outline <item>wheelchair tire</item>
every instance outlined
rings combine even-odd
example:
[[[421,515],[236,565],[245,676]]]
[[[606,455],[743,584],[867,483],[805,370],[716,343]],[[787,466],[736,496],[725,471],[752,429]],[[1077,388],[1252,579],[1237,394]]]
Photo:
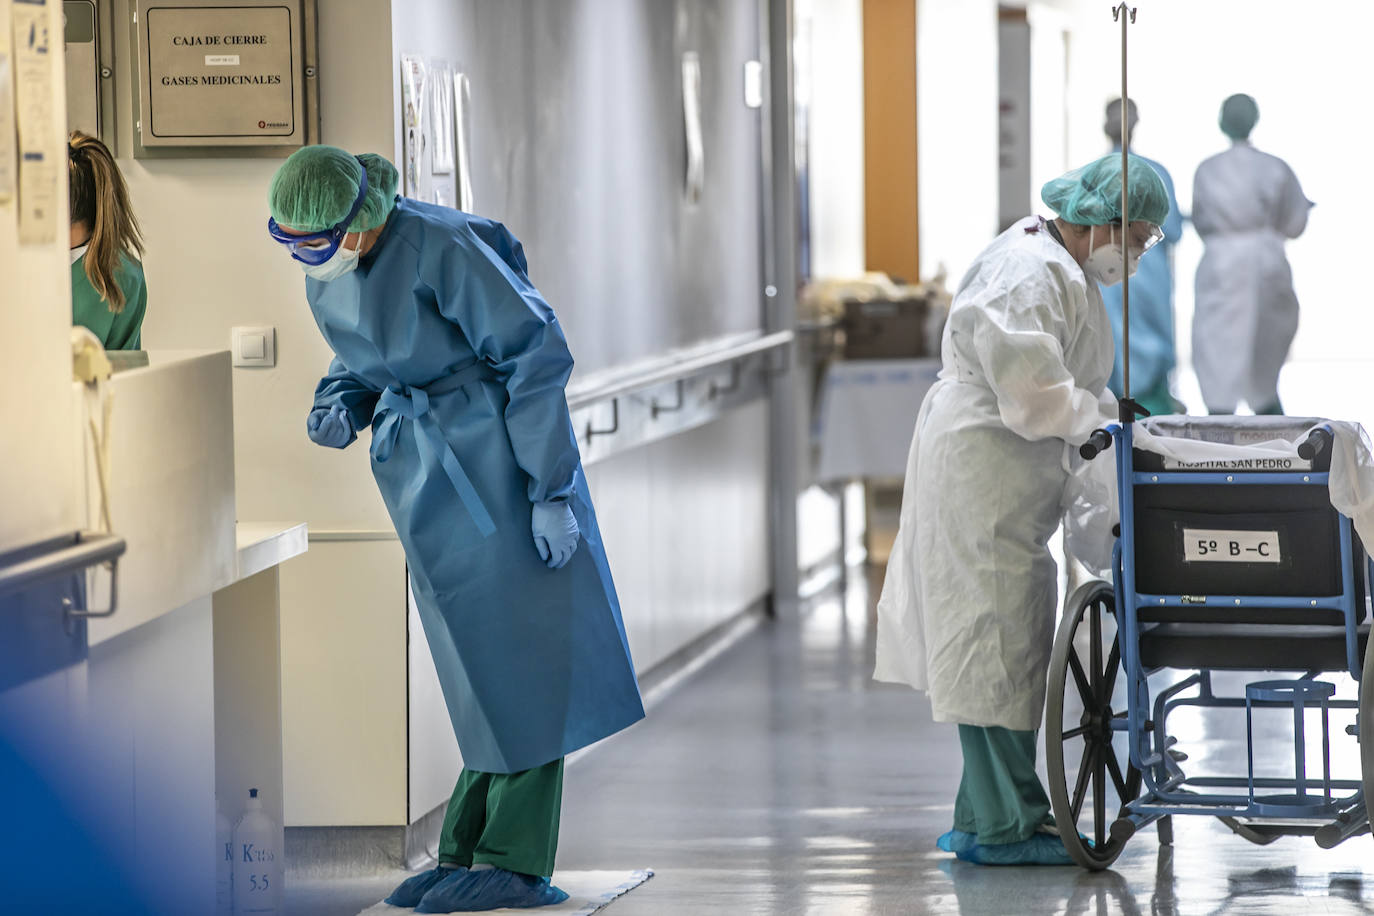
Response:
[[[1374,826],[1374,633],[1370,634],[1362,663],[1359,693],[1358,726],[1362,779],[1367,818]]]
[[[1103,622],[1114,613],[1114,593],[1111,584],[1098,580],[1085,583],[1069,599],[1055,639],[1048,676],[1045,736],[1049,791],[1054,817],[1067,851],[1077,864],[1095,871],[1107,868],[1118,858],[1134,829],[1112,831],[1115,819],[1107,810],[1119,811],[1140,794],[1141,776],[1128,760],[1124,771],[1112,746],[1111,719],[1126,715],[1111,708],[1112,690],[1122,672],[1121,658],[1115,635],[1104,636]],[[1070,786],[1066,760],[1077,761],[1077,777]],[[1087,638],[1086,659],[1075,642],[1081,631]],[[1083,712],[1076,722],[1065,723],[1065,714],[1076,715],[1081,704]],[[1092,800],[1092,814],[1085,814],[1085,801]]]

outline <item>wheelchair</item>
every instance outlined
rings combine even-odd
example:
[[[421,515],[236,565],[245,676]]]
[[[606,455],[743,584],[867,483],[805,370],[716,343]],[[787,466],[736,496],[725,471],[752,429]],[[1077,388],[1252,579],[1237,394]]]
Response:
[[[1048,677],[1045,743],[1052,810],[1067,850],[1076,863],[1093,871],[1108,868],[1139,829],[1156,823],[1160,845],[1171,845],[1173,816],[1215,816],[1247,841],[1263,845],[1283,836],[1311,836],[1325,849],[1370,830],[1366,801],[1374,792],[1374,717],[1360,714],[1374,702],[1374,673],[1365,678],[1369,625],[1366,621],[1371,563],[1349,519],[1331,506],[1328,485],[1334,433],[1322,420],[1297,420],[1300,459],[1290,462],[1236,460],[1196,466],[1138,448],[1131,422],[1096,431],[1082,450],[1084,458],[1115,447],[1121,516],[1113,552],[1113,582],[1088,581],[1069,598],[1055,638]],[[1196,724],[1199,710],[1232,710],[1207,719],[1245,726],[1245,765],[1213,773],[1214,759],[1191,761],[1170,729],[1173,713],[1193,709],[1179,718]],[[1175,418],[1177,437],[1245,442],[1246,418]],[[1361,778],[1331,778],[1331,741],[1358,739]],[[1259,735],[1257,717],[1292,730],[1293,748]],[[1336,685],[1321,676],[1343,672],[1358,683],[1358,699],[1337,697]],[[1355,723],[1330,734],[1332,710]],[[1308,765],[1320,731],[1321,769]],[[1253,673],[1240,690],[1238,672]]]

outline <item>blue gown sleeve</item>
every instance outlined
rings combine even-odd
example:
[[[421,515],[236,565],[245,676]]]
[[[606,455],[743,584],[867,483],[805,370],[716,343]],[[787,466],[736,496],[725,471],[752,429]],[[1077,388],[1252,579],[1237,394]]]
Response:
[[[529,476],[528,497],[531,502],[565,499],[572,493],[580,456],[567,405],[565,387],[574,364],[556,315],[527,277],[521,244],[499,223],[474,219],[447,237],[428,239],[421,257],[421,279],[434,290],[440,313],[460,327],[477,354],[494,368],[509,393],[505,422],[518,466]]]
[[[1165,241],[1171,244],[1175,244],[1181,239],[1183,226],[1183,218],[1175,192],[1174,184],[1170,175],[1163,167],[1156,164],[1156,170],[1165,185],[1170,206],[1169,214],[1164,223],[1161,227]]]
[[[342,406],[348,413],[355,432],[346,444],[351,444],[356,438],[356,431],[370,426],[380,392],[349,371],[336,356],[331,362],[327,373],[318,384],[315,393],[312,409]]]

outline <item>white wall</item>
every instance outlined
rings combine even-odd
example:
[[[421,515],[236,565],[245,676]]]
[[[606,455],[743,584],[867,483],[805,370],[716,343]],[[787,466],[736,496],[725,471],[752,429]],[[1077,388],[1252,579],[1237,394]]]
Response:
[[[343,452],[317,448],[304,435],[303,424],[316,383],[331,356],[306,307],[300,270],[265,236],[266,193],[279,159],[132,159],[132,99],[121,71],[117,155],[146,235],[149,306],[143,341],[151,348],[227,348],[233,325],[268,324],[277,328],[277,365],[273,370],[234,370],[234,415],[238,518],[245,521],[305,520],[314,535],[323,531],[388,532],[391,527],[360,445]],[[398,544],[393,540],[312,541],[311,552],[281,569],[284,752],[287,825],[400,823],[406,814],[405,752],[406,609]],[[592,469],[593,484],[616,577],[626,583],[626,619],[642,665],[661,658],[767,592],[764,425],[760,406],[721,424],[636,454],[628,461],[656,481],[652,508],[634,499],[642,480],[634,474]],[[399,157],[396,111],[400,52],[445,55],[458,28],[452,4],[433,0],[319,0],[323,142]],[[677,566],[662,558],[657,568],[695,583],[697,588],[668,592],[660,578],[634,583],[648,556],[645,535],[653,518],[665,525],[678,516],[692,518]],[[367,664],[348,663],[349,687],[376,700],[361,714],[334,722],[326,692],[308,688],[338,675],[339,657],[364,658]],[[727,556],[701,559],[719,517],[730,517],[736,548]],[[321,582],[339,582],[340,569],[362,577],[381,589],[364,597],[357,587],[319,591]],[[330,642],[330,622],[362,615],[373,628]],[[317,739],[330,738],[329,755],[343,769],[324,771]],[[118,60],[130,60],[128,29],[116,28]],[[116,0],[116,20],[127,23],[130,0]],[[64,332],[69,312],[64,304],[52,333]]]
[[[312,534],[333,530],[390,532],[391,525],[370,472],[367,449],[359,446],[342,452],[313,446],[303,430],[315,386],[331,357],[306,304],[302,272],[266,235],[267,190],[280,158],[132,159],[132,100],[129,81],[119,72],[117,155],[145,234],[149,307],[142,340],[147,348],[228,348],[233,325],[270,325],[277,329],[277,366],[272,369],[233,369],[237,515],[241,521],[307,521]],[[322,698],[309,688],[321,675],[312,653],[319,651],[329,617],[366,612],[383,632],[368,648],[371,664],[355,670],[349,686],[368,695],[392,695],[398,701],[377,716],[353,716],[347,728],[333,732],[331,752],[348,763],[346,777],[381,786],[376,794],[337,793],[343,800],[323,823],[397,823],[404,814],[404,748],[405,606],[398,546],[393,538],[372,542],[312,543],[310,555],[281,567],[282,638],[287,824],[310,824],[320,811],[312,771],[333,779],[309,739],[317,734]],[[354,151],[392,155],[391,4],[385,0],[318,0],[322,141]],[[396,586],[389,611],[359,601],[344,608],[309,600],[336,570],[357,570],[375,580],[389,576]],[[128,28],[115,28],[117,60],[130,60]],[[128,22],[129,0],[117,0],[116,22]],[[356,643],[353,632],[338,649],[344,654]],[[386,746],[384,754],[369,756],[366,749]]]
[[[586,469],[636,666],[642,673],[768,594],[766,404],[756,403],[704,428],[614,456]],[[415,819],[447,800],[460,761],[450,738],[425,733],[450,728],[420,628],[412,624],[410,635],[410,818]],[[454,66],[473,65],[459,56],[472,46],[475,16],[469,6],[444,0],[393,0],[393,106],[400,111],[400,55],[413,54],[445,59]],[[841,216],[836,231],[835,269],[862,270],[862,150],[860,122],[857,146],[834,143],[830,177],[839,179],[831,195]],[[541,215],[559,225],[576,223],[574,203],[593,195],[608,177],[593,170],[618,167],[615,162],[589,162],[571,174],[578,186],[542,203]],[[511,202],[523,189],[483,186],[477,177],[475,210],[482,215],[507,221]],[[563,310],[575,357],[579,341],[607,334],[604,323],[578,319],[576,315],[604,317],[606,312]],[[617,146],[629,169],[644,166],[640,145],[652,146],[650,137],[625,137]],[[614,238],[598,240],[585,257],[614,260],[621,255]],[[508,136],[487,138],[490,149],[527,137],[520,115],[513,117]],[[543,247],[525,238],[532,274],[539,283]],[[607,54],[649,53],[650,49],[607,39]],[[862,112],[860,74],[855,73],[849,88],[859,118]],[[398,121],[392,134],[396,159],[400,162],[402,137]],[[836,15],[857,12],[858,0],[843,0]],[[594,28],[595,17],[583,14],[578,27]],[[853,42],[859,41],[857,20],[848,23]],[[857,225],[857,236],[849,235],[846,223]],[[608,106],[624,101],[608,94]],[[555,309],[562,309],[558,296],[551,295]]]
[[[286,826],[380,826],[405,824],[407,793],[406,586],[404,558],[398,540],[378,542],[344,542],[313,545],[308,553],[281,567],[281,625],[283,784]]]
[[[811,209],[811,272],[814,277],[852,276],[863,272],[865,266],[864,131],[862,0],[812,0],[798,3],[796,13],[799,23],[809,22],[811,73],[809,92],[809,186]]]
[[[0,361],[0,431],[0,443],[5,455],[5,471],[0,477],[0,552],[73,530],[84,521],[77,494],[79,444],[76,438],[76,405],[71,396],[69,334],[71,319],[69,262],[66,255],[69,240],[65,183],[59,170],[58,203],[49,220],[55,239],[47,245],[19,245],[16,200],[0,204],[0,338],[8,342],[6,357]],[[52,64],[54,80],[49,101],[53,124],[43,148],[60,169],[65,169],[65,89],[60,41],[53,44]],[[61,36],[61,5],[49,4],[52,35]],[[0,34],[11,35],[10,4],[0,4]]]
[[[998,205],[998,165],[997,161],[998,59],[997,3],[993,0],[917,0],[917,115],[919,178],[920,269],[923,277],[932,276],[942,264],[948,270],[953,288],[966,268],[997,233]]]
[[[100,826],[112,829],[112,835],[99,837],[111,851],[111,860],[131,878],[144,900],[157,900],[159,913],[213,913],[215,862],[215,759],[214,688],[211,599],[204,597],[91,649],[89,668],[90,726],[96,743],[94,755],[86,761],[91,781],[99,785]],[[226,815],[235,820],[241,812],[244,799],[221,799]]]
[[[1254,95],[1262,116],[1251,138],[1257,147],[1285,159],[1297,174],[1308,197],[1317,202],[1304,237],[1287,246],[1302,315],[1292,359],[1311,363],[1368,359],[1366,342],[1374,329],[1374,314],[1354,287],[1348,264],[1361,258],[1366,208],[1357,190],[1374,132],[1356,100],[1367,77],[1368,36],[1374,28],[1374,5],[1356,0],[1297,5],[1279,0],[1258,0],[1244,5],[1242,15],[1230,3],[1172,1],[1141,5],[1130,34],[1130,93],[1140,107],[1141,118],[1132,148],[1161,162],[1171,172],[1184,214],[1191,209],[1192,176],[1199,162],[1229,146],[1216,125],[1221,101],[1234,92]],[[1057,9],[1071,29],[1065,163],[1036,163],[1039,181],[1052,177],[1060,165],[1080,164],[1107,151],[1107,141],[1101,132],[1103,105],[1120,91],[1119,30],[1106,6],[1089,0],[1043,0],[1038,6]],[[1203,247],[1190,226],[1175,253],[1177,339],[1181,366],[1190,362],[1193,280]],[[1367,371],[1351,367],[1330,377],[1339,388],[1363,388]],[[1036,113],[1038,132],[1053,132],[1044,107]],[[1301,410],[1328,411],[1319,395]]]
[[[147,349],[228,348],[233,325],[266,324],[277,328],[277,366],[272,369],[234,369],[234,386],[238,515],[241,520],[307,520],[312,528],[389,528],[386,512],[372,480],[365,449],[336,452],[314,446],[303,433],[315,385],[331,357],[305,302],[303,273],[265,234],[267,188],[280,159],[132,159],[132,101],[128,79],[119,80],[119,164],[128,181],[148,249],[144,260],[150,299],[143,337]],[[355,151],[391,152],[389,4],[383,0],[320,0],[320,74],[323,141]],[[129,60],[129,30],[116,28],[117,59]],[[120,0],[117,21],[127,22],[128,0]]]
[[[642,673],[767,595],[769,589],[767,480],[758,470],[767,462],[767,403],[760,401],[734,411],[706,427],[618,455],[586,469],[636,666]]]

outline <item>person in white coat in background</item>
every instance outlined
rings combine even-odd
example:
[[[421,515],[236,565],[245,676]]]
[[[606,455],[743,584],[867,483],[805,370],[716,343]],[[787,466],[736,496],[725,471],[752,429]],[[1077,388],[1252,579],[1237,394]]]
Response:
[[[1255,149],[1247,139],[1258,118],[1258,106],[1249,95],[1234,95],[1224,100],[1219,126],[1232,141],[1231,148],[1204,161],[1195,172],[1192,221],[1204,242],[1204,253],[1195,277],[1195,310],[1193,324],[1193,362],[1206,406],[1211,414],[1233,414],[1241,400],[1256,414],[1283,414],[1277,387],[1279,374],[1297,330],[1299,308],[1285,251],[1286,240],[1297,238],[1305,229],[1311,206],[1293,172],[1283,160]]]
[[[964,767],[951,831],[938,839],[939,847],[978,864],[1072,864],[1049,819],[1049,801],[1035,771],[1037,731],[1042,719],[1057,597],[1056,567],[1047,546],[1061,520],[1068,450],[1117,413],[1106,384],[1115,360],[1112,331],[1098,285],[1119,282],[1160,237],[1170,208],[1167,187],[1142,158],[1128,158],[1129,224],[1122,227],[1122,157],[1110,155],[1045,184],[1041,198],[1059,219],[1026,218],[1009,228],[976,258],[955,294],[942,345],[942,371],[920,410],[910,452],[899,528],[878,607],[876,678],[928,691],[935,721],[958,723]],[[1123,230],[1131,253],[1122,255]]]

